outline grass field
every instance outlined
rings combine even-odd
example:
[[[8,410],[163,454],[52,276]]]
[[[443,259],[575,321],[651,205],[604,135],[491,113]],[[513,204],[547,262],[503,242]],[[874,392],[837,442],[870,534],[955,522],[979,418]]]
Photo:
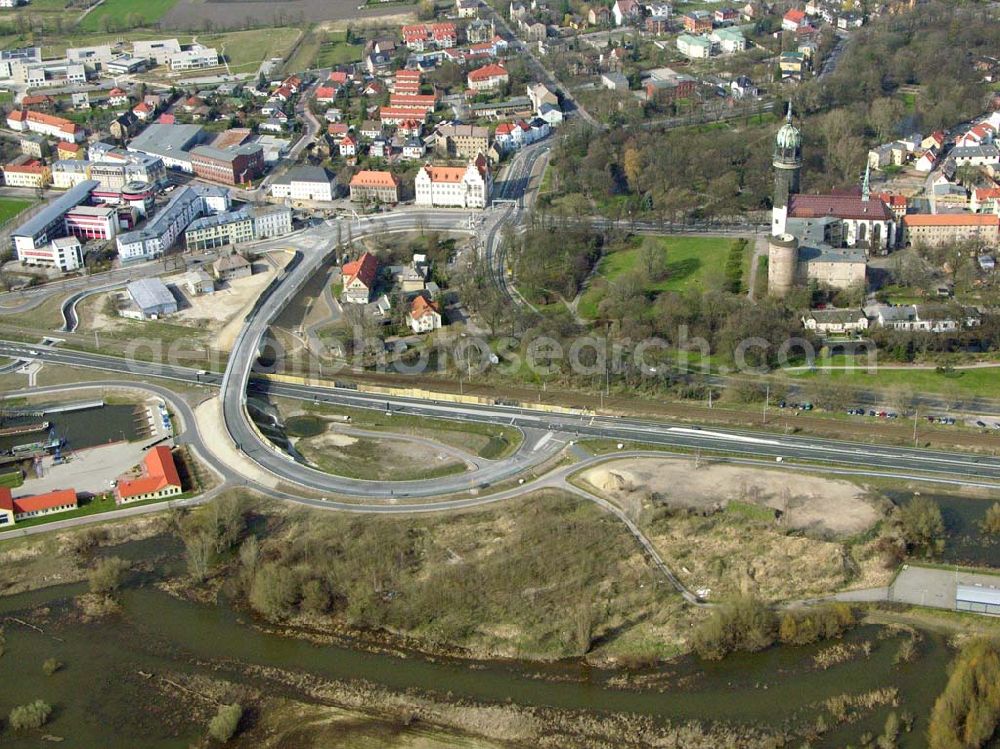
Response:
[[[0,225],[4,224],[25,209],[34,204],[35,201],[25,199],[9,198],[0,198]]]
[[[0,474],[0,487],[4,487],[10,489],[19,488],[23,483],[23,477],[20,471],[16,470],[8,473],[4,473]]]
[[[315,67],[324,68],[360,61],[363,55],[364,44],[348,44],[346,32],[328,32],[327,37],[320,45],[315,61]]]
[[[114,30],[108,28],[107,24],[119,23],[134,16],[141,17],[143,25],[148,25],[158,22],[175,4],[177,0],[143,0],[137,3],[133,0],[104,0],[104,3],[86,16],[79,26],[80,30],[92,32]]]
[[[1000,368],[988,368],[957,370],[949,374],[944,374],[932,369],[916,369],[904,370],[883,368],[870,375],[861,368],[855,370],[833,370],[829,373],[834,377],[847,378],[858,387],[869,388],[875,387],[880,388],[907,387],[919,392],[953,394],[965,396],[980,396],[988,398],[1000,398]],[[802,379],[816,376],[815,371],[801,374],[791,379]]]
[[[256,72],[264,60],[277,57],[283,58],[289,54],[301,32],[293,28],[272,28],[197,36],[199,43],[218,49],[228,60],[230,70],[234,73]]]
[[[732,240],[727,238],[709,237],[659,237],[667,259],[668,274],[664,280],[649,285],[646,290],[650,294],[658,294],[664,291],[682,291],[689,288],[704,288],[710,275],[723,270]],[[601,260],[596,276],[612,281],[635,268],[639,260],[639,251],[643,238],[635,236],[631,247],[610,253]],[[594,319],[597,315],[598,305],[603,297],[603,291],[594,284],[581,298],[578,310],[582,317]]]

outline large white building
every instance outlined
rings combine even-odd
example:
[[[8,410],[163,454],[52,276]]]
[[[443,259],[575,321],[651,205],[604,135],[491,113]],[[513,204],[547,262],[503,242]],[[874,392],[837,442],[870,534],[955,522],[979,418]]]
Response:
[[[169,39],[138,41],[133,42],[133,56],[137,58],[147,59],[151,59],[158,65],[164,65],[168,64],[170,57],[181,52],[181,46],[178,40],[174,39]]]
[[[81,244],[78,238],[71,236],[54,239],[48,246],[41,246],[34,249],[18,249],[17,257],[19,261],[28,265],[51,267],[66,272],[77,270],[83,265],[83,256]]]
[[[415,205],[435,207],[485,208],[489,202],[492,185],[492,179],[485,156],[481,154],[462,167],[426,165],[419,170],[415,179]]]
[[[335,182],[322,167],[293,167],[281,177],[273,181],[271,185],[271,196],[277,198],[287,198],[293,200],[326,201],[332,201]]]
[[[45,136],[71,142],[78,142],[83,140],[85,136],[84,130],[74,122],[55,116],[26,109],[16,109],[7,116],[7,127],[18,132],[35,132]]]
[[[194,45],[189,49],[173,54],[169,57],[169,64],[172,71],[180,71],[214,67],[220,65],[219,55],[216,49],[203,47],[199,45]]]

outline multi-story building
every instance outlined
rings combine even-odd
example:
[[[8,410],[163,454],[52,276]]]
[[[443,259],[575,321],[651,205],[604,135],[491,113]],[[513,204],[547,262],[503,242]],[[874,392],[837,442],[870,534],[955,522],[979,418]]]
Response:
[[[132,56],[141,59],[149,59],[154,61],[158,65],[167,65],[172,55],[181,53],[181,45],[177,39],[164,39],[158,40],[134,41]]]
[[[117,234],[118,220],[116,208],[105,206],[79,206],[66,213],[65,218],[66,233],[84,240],[100,239],[105,240],[111,239]]]
[[[177,189],[169,202],[154,215],[143,228],[117,236],[117,243],[119,256],[122,262],[153,259],[159,257],[170,248],[188,225],[205,212],[203,199],[194,188],[184,186]]]
[[[490,134],[488,128],[479,126],[462,124],[448,124],[438,127],[436,135],[436,150],[445,155],[458,158],[472,158],[481,153],[487,153],[490,143]]]
[[[287,207],[271,206],[260,206],[206,216],[195,220],[185,230],[185,243],[188,250],[201,250],[285,235],[292,230],[291,210]]]
[[[457,31],[454,23],[446,22],[444,23],[432,23],[403,26],[402,33],[404,43],[411,51],[420,52],[426,49],[442,49],[454,47],[457,43]]]
[[[213,67],[218,67],[220,58],[216,49],[203,47],[199,45],[194,45],[189,49],[170,55],[169,64],[172,71],[181,71]]]
[[[1000,215],[992,214],[964,214],[907,214],[903,220],[905,244],[910,245],[925,245],[930,246],[973,239],[981,241],[985,245],[996,246],[1000,240]]]
[[[212,146],[197,146],[190,151],[192,169],[195,174],[204,179],[232,185],[246,183],[260,176],[264,171],[263,149],[258,144],[244,144],[223,149]]]
[[[76,185],[36,212],[26,221],[11,233],[19,256],[24,251],[29,251],[48,244],[55,238],[65,235],[65,216],[67,212],[88,200],[93,190],[99,186],[98,181],[88,180]]]
[[[63,272],[69,272],[79,269],[83,264],[83,256],[81,244],[78,238],[73,236],[53,239],[49,245],[38,247],[34,250],[18,250],[18,260],[28,265],[34,265],[54,268]]]
[[[66,141],[77,142],[82,141],[85,136],[83,129],[69,120],[44,113],[23,109],[16,109],[9,114],[7,118],[8,128],[20,132],[29,131]]]
[[[354,175],[350,182],[350,197],[352,201],[366,203],[394,204],[399,202],[399,191],[400,183],[399,179],[388,171],[380,171],[364,170]]]
[[[292,168],[281,177],[274,180],[271,184],[271,196],[277,198],[285,198],[293,200],[324,201],[332,201],[334,196],[335,180],[321,167],[300,166]]]
[[[467,84],[470,89],[478,92],[496,90],[506,85],[509,81],[509,76],[507,71],[503,66],[496,64],[491,64],[476,69],[469,72],[467,76]]]
[[[6,164],[3,168],[4,181],[7,186],[39,189],[43,189],[49,185],[52,180],[51,168],[35,160],[19,163]]]
[[[419,170],[415,179],[416,204],[421,206],[440,207],[485,208],[488,203],[492,186],[492,179],[485,156],[481,154],[464,167],[426,165]]]
[[[137,152],[159,157],[167,168],[193,173],[191,150],[206,140],[206,136],[201,127],[197,125],[152,123],[128,143],[127,148],[129,152]]]

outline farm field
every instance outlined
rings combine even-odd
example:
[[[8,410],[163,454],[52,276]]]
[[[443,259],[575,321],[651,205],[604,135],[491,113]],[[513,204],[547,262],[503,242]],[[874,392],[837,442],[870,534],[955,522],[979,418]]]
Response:
[[[194,30],[250,28],[264,26],[278,27],[287,26],[302,28],[313,22],[346,20],[363,23],[364,19],[399,14],[408,10],[409,6],[396,3],[387,4],[383,7],[366,7],[362,10],[357,9],[361,3],[357,0],[284,0],[280,2],[261,2],[253,0],[171,0],[172,9],[162,18],[161,27],[165,29]]]
[[[158,23],[173,6],[177,0],[143,0],[139,3],[134,0],[104,0],[103,4],[96,8],[85,17],[79,26],[80,31],[96,31],[112,32],[127,24],[132,27],[152,25]]]

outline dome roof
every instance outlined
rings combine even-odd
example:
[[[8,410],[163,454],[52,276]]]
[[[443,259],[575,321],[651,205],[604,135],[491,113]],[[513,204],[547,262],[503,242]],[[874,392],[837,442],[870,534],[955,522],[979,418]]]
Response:
[[[789,149],[801,147],[801,135],[799,130],[792,124],[786,122],[779,130],[776,139],[776,144],[779,149]]]

